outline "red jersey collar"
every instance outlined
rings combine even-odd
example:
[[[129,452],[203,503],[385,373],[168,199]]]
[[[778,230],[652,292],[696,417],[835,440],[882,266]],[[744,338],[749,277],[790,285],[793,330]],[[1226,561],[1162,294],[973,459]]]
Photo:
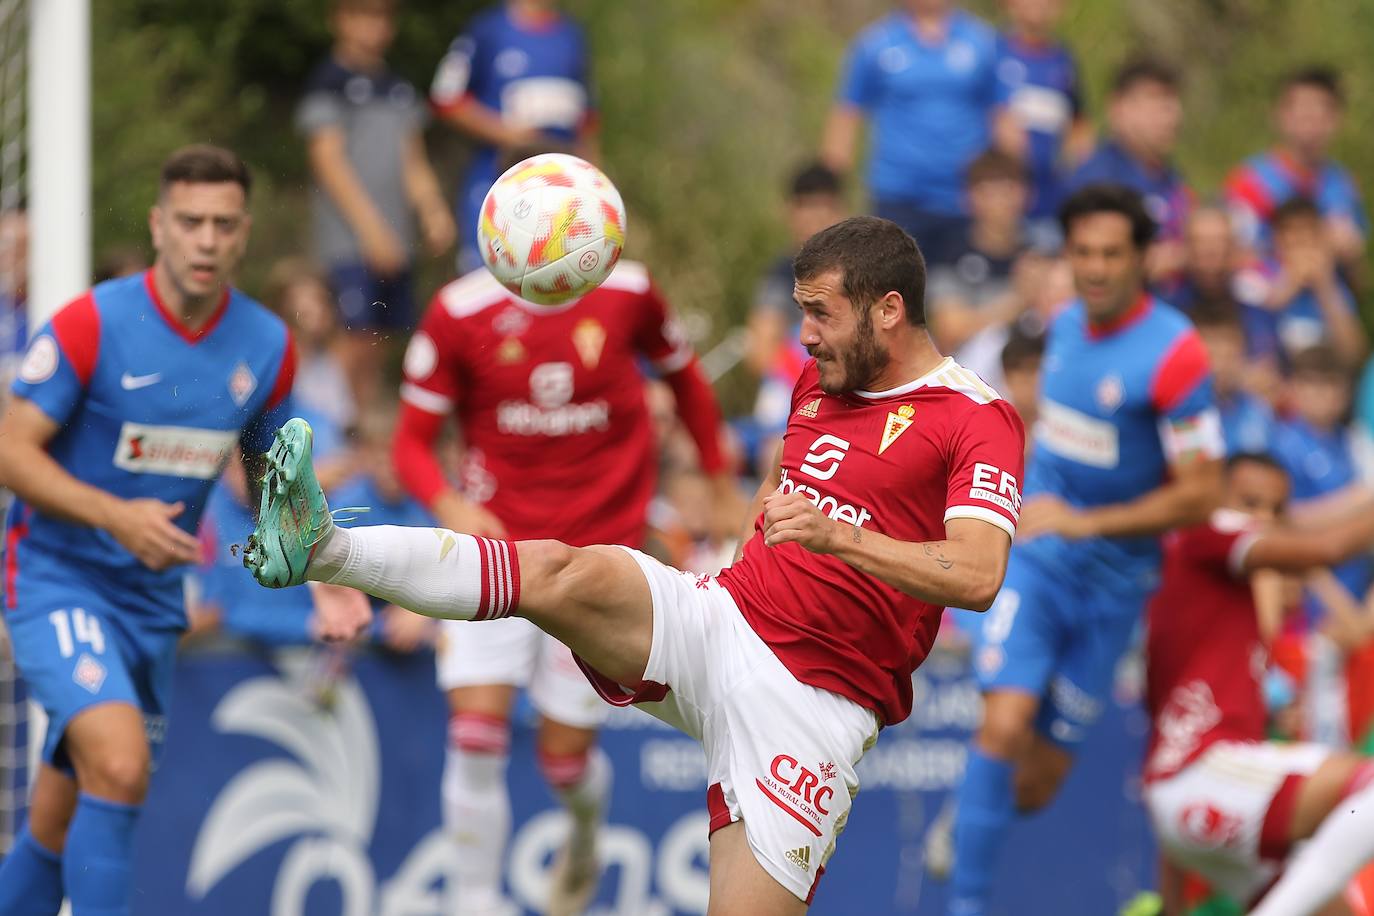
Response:
[[[1089,318],[1086,324],[1088,337],[1092,339],[1100,339],[1113,335],[1144,318],[1151,309],[1153,297],[1147,292],[1142,292],[1136,303],[1119,316],[1105,324],[1099,325],[1093,324]]]
[[[161,298],[154,280],[154,268],[149,268],[144,275],[146,290],[157,311],[172,330],[189,343],[195,344],[210,334],[222,319],[227,309],[230,298],[230,288],[226,285],[220,302],[206,322],[196,329],[191,329],[176,315],[169,310]]]

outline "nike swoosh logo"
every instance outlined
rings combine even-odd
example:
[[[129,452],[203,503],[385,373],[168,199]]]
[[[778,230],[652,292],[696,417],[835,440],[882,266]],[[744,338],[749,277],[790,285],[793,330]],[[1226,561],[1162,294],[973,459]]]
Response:
[[[158,382],[161,380],[161,373],[154,373],[138,376],[125,372],[121,377],[120,381],[121,387],[125,390],[135,390],[149,386]]]

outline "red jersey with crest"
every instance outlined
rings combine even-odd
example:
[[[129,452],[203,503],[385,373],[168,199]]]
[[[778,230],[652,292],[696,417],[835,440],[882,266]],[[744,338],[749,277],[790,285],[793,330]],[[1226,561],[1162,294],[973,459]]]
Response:
[[[515,298],[482,268],[441,288],[407,348],[401,397],[408,405],[436,415],[456,414],[465,446],[461,485],[466,499],[482,505],[500,519],[512,539],[556,538],[577,546],[602,543],[636,545],[644,539],[647,507],[655,489],[657,460],[653,432],[645,401],[641,360],[666,375],[691,365],[694,353],[642,265],[622,260],[602,286],[561,309],[537,306]]]
[[[781,456],[781,491],[802,493],[832,519],[908,542],[943,540],[948,519],[977,518],[997,526],[1013,537],[1019,513],[1024,431],[1016,411],[977,376],[948,358],[922,378],[890,391],[827,395],[820,389],[815,361],[808,361],[795,388]],[[912,706],[911,672],[925,659],[935,638],[943,609],[905,594],[833,556],[815,554],[795,543],[764,546],[761,515],[739,561],[718,577],[735,600],[747,621],[799,681],[835,692],[879,713],[887,725],[906,719]]]
[[[1259,537],[1245,514],[1219,509],[1207,523],[1174,533],[1166,538],[1161,586],[1149,604],[1147,648],[1147,703],[1153,724],[1145,771],[1147,781],[1176,774],[1217,741],[1263,741],[1266,737],[1266,709],[1261,688],[1269,656],[1260,632],[1250,581],[1242,572],[1246,552]]]

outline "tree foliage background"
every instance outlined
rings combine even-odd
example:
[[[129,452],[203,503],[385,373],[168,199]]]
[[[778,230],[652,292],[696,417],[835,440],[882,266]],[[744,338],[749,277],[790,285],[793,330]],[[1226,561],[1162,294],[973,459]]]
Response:
[[[895,5],[887,0],[565,0],[564,7],[586,26],[592,44],[605,168],[621,188],[630,210],[630,254],[651,264],[661,283],[709,343],[744,316],[758,272],[782,249],[781,190],[790,172],[813,154],[848,38]],[[146,245],[146,208],[154,196],[157,166],[170,148],[203,139],[237,148],[257,171],[254,242],[242,285],[253,291],[276,257],[306,251],[308,181],[302,144],[290,121],[307,72],[328,51],[328,0],[100,0],[93,5],[95,251],[117,243]],[[1181,66],[1186,78],[1181,167],[1205,197],[1234,162],[1268,142],[1268,109],[1276,77],[1295,65],[1323,61],[1343,70],[1350,105],[1338,152],[1367,191],[1374,191],[1374,62],[1374,14],[1367,0],[1069,0],[1061,32],[1079,56],[1092,113],[1099,114],[1111,69],[1136,50],[1153,52]],[[392,66],[423,90],[448,43],[484,3],[477,0],[402,0]],[[430,150],[448,190],[453,188],[467,150],[446,128],[435,124],[430,130]],[[421,297],[447,278],[449,260],[424,264]],[[968,6],[991,19],[998,15],[996,0],[977,0]]]

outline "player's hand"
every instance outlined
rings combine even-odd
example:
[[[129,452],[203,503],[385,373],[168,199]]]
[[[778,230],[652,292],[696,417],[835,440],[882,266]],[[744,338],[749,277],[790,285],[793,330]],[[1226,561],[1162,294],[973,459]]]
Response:
[[[403,272],[409,264],[408,254],[397,235],[384,223],[379,221],[357,235],[363,259],[372,271],[382,276],[394,276]]]
[[[434,256],[442,255],[452,247],[456,240],[456,226],[447,206],[440,200],[431,203],[423,208],[419,214],[420,228],[428,252]]]
[[[1358,259],[1363,256],[1366,241],[1363,233],[1355,222],[1347,216],[1330,216],[1326,221],[1326,234],[1328,242],[1341,261]]]
[[[483,507],[464,499],[456,493],[447,493],[440,496],[433,508],[433,512],[441,527],[457,532],[481,537],[506,538],[507,534],[505,527],[497,517]]]
[[[152,497],[123,501],[107,530],[124,547],[145,566],[154,571],[161,571],[173,566],[197,562],[201,553],[197,539],[174,524],[173,520],[185,510],[184,502],[169,504]]]
[[[395,605],[388,605],[381,611],[381,634],[384,645],[395,651],[405,653],[413,652],[423,646],[433,644],[437,633],[436,620]]]
[[[314,607],[310,625],[311,633],[314,638],[326,642],[350,641],[358,637],[371,622],[373,616],[370,601],[362,592],[346,587],[311,581],[309,585]]]
[[[1077,510],[1059,498],[1048,495],[1040,495],[1026,500],[1022,507],[1017,528],[1018,539],[1025,541],[1041,536],[1055,534],[1070,540],[1077,540],[1095,536],[1095,531],[1088,516]]]
[[[832,552],[839,525],[816,508],[809,499],[796,492],[784,494],[779,491],[765,497],[763,502],[765,546],[771,546],[791,542],[797,543],[811,552],[823,554]]]

